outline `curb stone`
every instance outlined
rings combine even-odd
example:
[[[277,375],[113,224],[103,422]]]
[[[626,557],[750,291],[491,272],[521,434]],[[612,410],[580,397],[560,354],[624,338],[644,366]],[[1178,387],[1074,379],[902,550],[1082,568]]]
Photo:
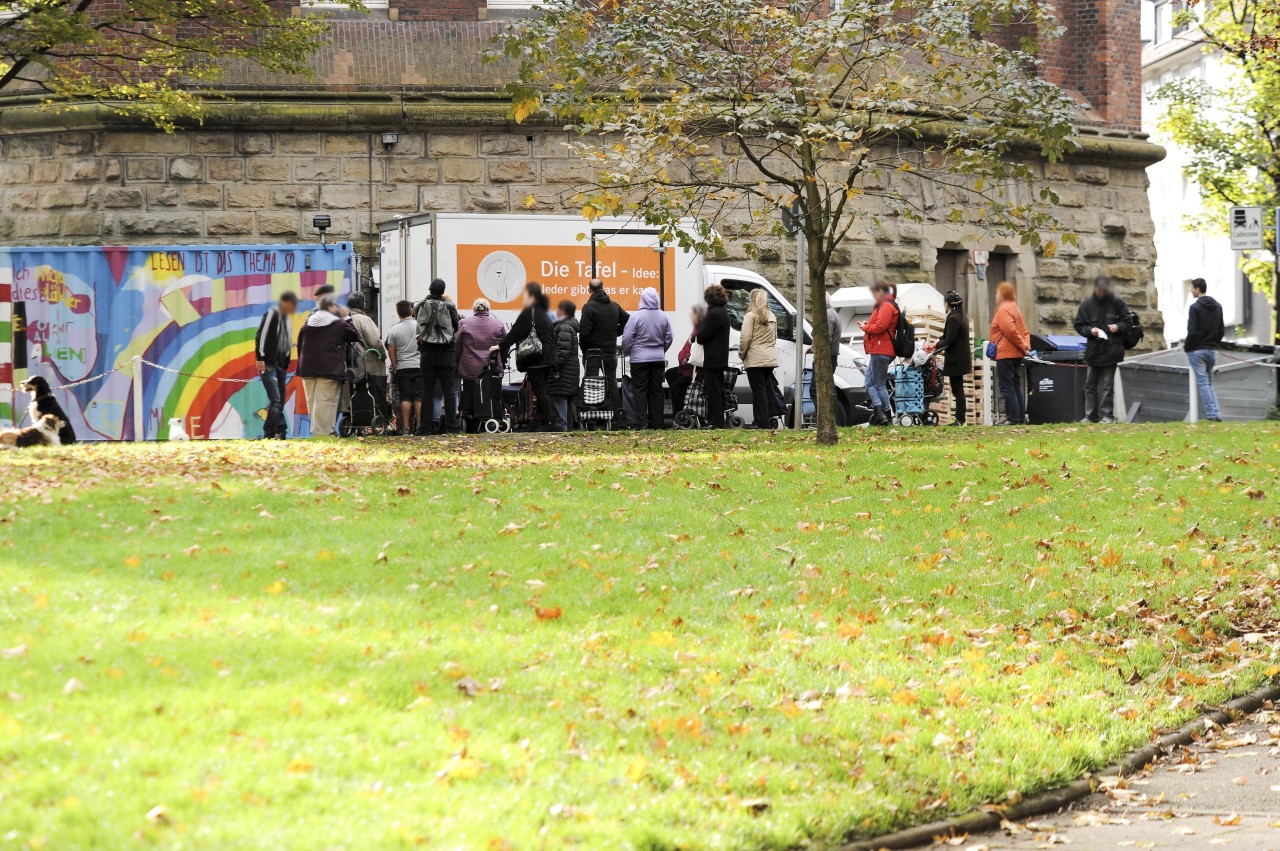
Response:
[[[883,849],[906,849],[934,843],[936,837],[983,833],[997,829],[1003,820],[1018,821],[1055,812],[1095,791],[1099,779],[1112,775],[1125,776],[1143,768],[1173,748],[1191,743],[1197,733],[1203,731],[1206,722],[1223,725],[1255,712],[1267,702],[1280,700],[1280,686],[1273,681],[1245,695],[1229,701],[1219,708],[1205,712],[1176,730],[1131,753],[1117,764],[1101,772],[1088,774],[1063,786],[1029,797],[998,811],[978,810],[957,816],[953,819],[934,822],[868,839],[856,841],[839,846],[839,851],[879,851]]]

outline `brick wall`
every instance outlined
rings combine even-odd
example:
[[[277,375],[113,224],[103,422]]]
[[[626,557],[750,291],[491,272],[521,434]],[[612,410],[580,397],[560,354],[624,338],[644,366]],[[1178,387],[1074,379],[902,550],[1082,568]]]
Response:
[[[389,0],[396,21],[383,16],[353,17],[349,14],[334,22],[331,40],[310,61],[316,72],[315,79],[268,74],[246,63],[229,63],[225,84],[228,89],[304,89],[410,91],[446,88],[496,89],[510,77],[510,69],[502,64],[486,65],[480,59],[505,22],[487,20],[487,0]],[[1138,5],[1131,0],[1063,0],[1058,9],[1068,33],[1045,51],[1041,73],[1079,98],[1086,109],[1083,120],[1128,131],[1141,130],[1140,22]],[[1015,26],[997,38],[1013,47],[1023,32]],[[278,0],[281,9],[299,9],[299,0]],[[120,0],[98,0],[102,9],[117,4]]]

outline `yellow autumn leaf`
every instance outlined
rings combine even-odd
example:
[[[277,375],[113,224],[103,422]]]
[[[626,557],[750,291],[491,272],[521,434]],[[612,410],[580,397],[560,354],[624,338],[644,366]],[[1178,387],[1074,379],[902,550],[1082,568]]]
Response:
[[[287,772],[293,774],[303,774],[311,772],[314,768],[314,764],[302,757],[296,757],[290,761],[286,767]]]
[[[638,754],[632,759],[627,768],[626,775],[629,782],[636,783],[642,779],[647,771],[648,761],[643,755]]]
[[[477,760],[468,756],[465,750],[448,758],[437,773],[437,781],[448,783],[459,780],[467,780],[475,778],[483,768],[482,764]]]
[[[265,587],[264,590],[268,595],[276,595],[280,594],[284,591],[286,586],[283,580],[278,579]]]
[[[137,555],[124,558],[124,565],[129,568],[138,568],[141,564],[141,560]]]
[[[912,691],[908,689],[903,689],[893,694],[892,697],[893,702],[902,706],[911,706],[919,702],[919,697]]]

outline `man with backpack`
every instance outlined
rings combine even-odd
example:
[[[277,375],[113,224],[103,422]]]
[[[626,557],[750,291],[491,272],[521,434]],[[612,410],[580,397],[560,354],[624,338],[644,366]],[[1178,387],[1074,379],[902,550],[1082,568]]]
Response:
[[[1192,371],[1195,376],[1199,395],[1205,418],[1212,422],[1221,422],[1221,414],[1213,383],[1213,373],[1216,366],[1216,351],[1225,336],[1222,306],[1215,299],[1207,295],[1207,284],[1204,278],[1196,278],[1191,283],[1191,293],[1194,299],[1189,308],[1187,332],[1183,347]]]
[[[589,293],[587,302],[582,308],[579,323],[579,345],[584,355],[594,349],[599,350],[602,357],[604,374],[609,378],[609,396],[616,408],[618,382],[617,341],[623,332],[630,317],[627,312],[611,300],[601,279],[593,278],[589,283]]]
[[[1087,368],[1085,387],[1085,423],[1114,423],[1114,384],[1117,367],[1124,360],[1125,350],[1135,344],[1134,334],[1140,339],[1140,331],[1125,303],[1112,293],[1112,282],[1108,276],[1100,275],[1094,279],[1093,293],[1080,304],[1074,324],[1077,333],[1088,339],[1084,357]]]
[[[424,399],[428,401],[432,399],[438,386],[443,399],[442,419],[438,427],[433,423],[431,428],[440,433],[457,430],[457,389],[455,338],[460,320],[456,307],[444,297],[446,283],[438,278],[431,282],[428,297],[418,305],[416,313],[417,335]],[[420,434],[432,433],[424,424],[419,429]]]

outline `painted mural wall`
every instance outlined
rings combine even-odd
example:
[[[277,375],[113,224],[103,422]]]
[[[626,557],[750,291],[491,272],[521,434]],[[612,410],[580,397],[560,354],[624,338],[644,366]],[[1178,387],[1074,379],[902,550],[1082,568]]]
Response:
[[[10,392],[29,375],[43,375],[53,387],[65,387],[56,393],[81,440],[133,440],[133,356],[142,357],[143,438],[167,440],[170,418],[181,418],[192,439],[256,437],[260,434],[267,398],[257,377],[253,340],[263,312],[287,290],[300,297],[299,316],[294,317],[294,338],[319,286],[332,284],[341,296],[352,292],[355,258],[350,243],[324,245],[256,246],[187,246],[0,248],[0,422],[25,421],[27,394]],[[307,412],[300,380],[290,380],[286,404],[291,436],[309,435]]]

